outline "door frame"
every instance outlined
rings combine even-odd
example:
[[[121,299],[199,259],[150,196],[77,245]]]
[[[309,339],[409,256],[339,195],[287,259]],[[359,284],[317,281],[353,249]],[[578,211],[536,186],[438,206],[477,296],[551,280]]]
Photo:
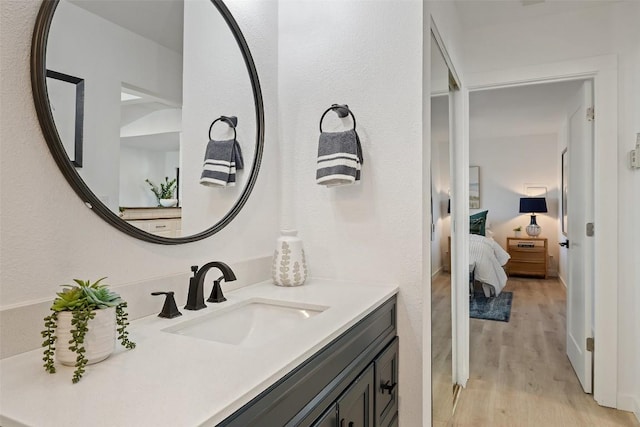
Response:
[[[618,298],[618,231],[617,227],[618,209],[618,146],[617,123],[618,116],[617,55],[603,55],[546,64],[538,64],[488,72],[465,74],[466,87],[462,89],[463,124],[460,153],[455,156],[456,170],[461,172],[459,179],[469,167],[469,92],[483,90],[562,81],[592,79],[594,83],[594,104],[596,117],[594,125],[594,222],[595,226],[594,245],[594,339],[595,343],[594,360],[594,398],[599,405],[617,408],[618,326],[617,314]],[[469,311],[466,293],[457,292],[458,318],[458,365],[456,371],[463,378],[462,385],[469,377]],[[456,217],[459,224],[463,224],[468,215],[468,186],[461,188],[454,196],[459,208]],[[468,233],[460,233],[460,259],[468,252],[469,244]],[[464,281],[464,275],[459,275],[455,283],[457,290],[466,289],[467,285]]]

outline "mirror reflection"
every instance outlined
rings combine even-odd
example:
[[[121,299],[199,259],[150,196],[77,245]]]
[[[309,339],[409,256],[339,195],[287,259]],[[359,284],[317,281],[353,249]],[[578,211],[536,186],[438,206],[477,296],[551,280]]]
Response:
[[[446,424],[451,418],[453,411],[452,340],[452,306],[451,265],[451,193],[450,152],[451,148],[449,130],[449,70],[437,42],[432,33],[431,42],[431,165],[432,186],[431,191],[432,207],[432,232],[431,251],[432,279],[431,288],[432,386],[432,417],[434,424]]]
[[[83,103],[73,111],[68,90],[60,90],[60,82],[47,77],[49,102],[57,131],[70,162],[78,157],[74,131],[79,114],[83,119],[82,129],[82,163],[74,163],[76,171],[100,201],[123,220],[148,233],[166,237],[190,236],[208,229],[224,218],[240,198],[248,182],[256,149],[257,124],[252,85],[242,53],[227,23],[210,0],[121,0],[61,0],[54,13],[47,44],[46,71],[74,77],[83,81]],[[235,170],[235,185],[204,186],[200,182],[212,122],[222,116],[237,116],[236,138],[246,168]],[[211,130],[211,138],[216,141],[226,141],[234,138],[234,129],[224,122],[218,122]],[[224,152],[218,155],[215,168],[232,168]]]

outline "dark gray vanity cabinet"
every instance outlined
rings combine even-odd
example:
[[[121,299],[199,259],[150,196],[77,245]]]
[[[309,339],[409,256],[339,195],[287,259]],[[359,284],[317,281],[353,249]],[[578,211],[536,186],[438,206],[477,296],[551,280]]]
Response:
[[[371,364],[354,382],[343,394],[336,403],[331,406],[328,411],[323,414],[320,419],[313,423],[312,427],[348,427],[373,426],[374,389],[374,368]]]
[[[398,346],[396,319],[396,297],[393,296],[370,314],[222,422],[218,426],[245,427],[249,426],[290,427],[306,426],[321,427],[385,427],[397,424]]]
[[[375,415],[377,427],[386,427],[394,425],[394,418],[397,418],[398,404],[398,369],[399,347],[397,336],[393,341],[374,361],[375,371],[375,377],[374,384],[376,385],[375,396]]]

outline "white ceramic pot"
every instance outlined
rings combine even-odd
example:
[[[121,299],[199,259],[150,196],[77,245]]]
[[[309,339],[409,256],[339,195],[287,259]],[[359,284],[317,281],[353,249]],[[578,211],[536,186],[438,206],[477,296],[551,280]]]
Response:
[[[176,205],[178,201],[177,199],[173,198],[171,199],[160,199],[160,202],[161,206],[166,207],[172,207]]]
[[[115,350],[116,336],[116,314],[115,307],[111,307],[104,309],[96,310],[94,318],[89,320],[88,325],[88,331],[85,336],[84,346],[86,351],[85,356],[90,364],[99,362],[107,358]],[[58,317],[56,333],[57,339],[56,343],[55,356],[57,361],[64,365],[75,366],[76,362],[77,354],[69,350],[69,346],[68,342],[72,339],[71,329],[75,328],[71,325],[72,313],[68,311],[58,312]]]
[[[301,240],[297,235],[297,230],[282,230],[281,235],[278,239],[273,259],[272,270],[272,278],[275,284],[279,286],[299,286],[304,284],[308,273],[305,256]]]

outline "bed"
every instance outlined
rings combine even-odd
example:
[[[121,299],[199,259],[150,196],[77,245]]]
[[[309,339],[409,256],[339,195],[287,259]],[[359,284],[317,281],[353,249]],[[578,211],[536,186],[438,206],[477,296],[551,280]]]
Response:
[[[493,234],[489,228],[486,220],[488,211],[484,211],[470,216],[469,259],[470,272],[474,273],[470,277],[471,288],[474,281],[479,281],[482,285],[483,292],[486,297],[498,296],[506,285],[507,277],[503,267],[510,258],[509,254],[492,238]],[[449,254],[451,254],[451,236],[449,238]]]
[[[486,297],[495,296],[499,295],[506,284],[507,280],[507,276],[503,267],[511,257],[493,238],[475,234],[470,234],[469,239],[469,263],[473,265],[474,279],[482,284],[483,292]]]

